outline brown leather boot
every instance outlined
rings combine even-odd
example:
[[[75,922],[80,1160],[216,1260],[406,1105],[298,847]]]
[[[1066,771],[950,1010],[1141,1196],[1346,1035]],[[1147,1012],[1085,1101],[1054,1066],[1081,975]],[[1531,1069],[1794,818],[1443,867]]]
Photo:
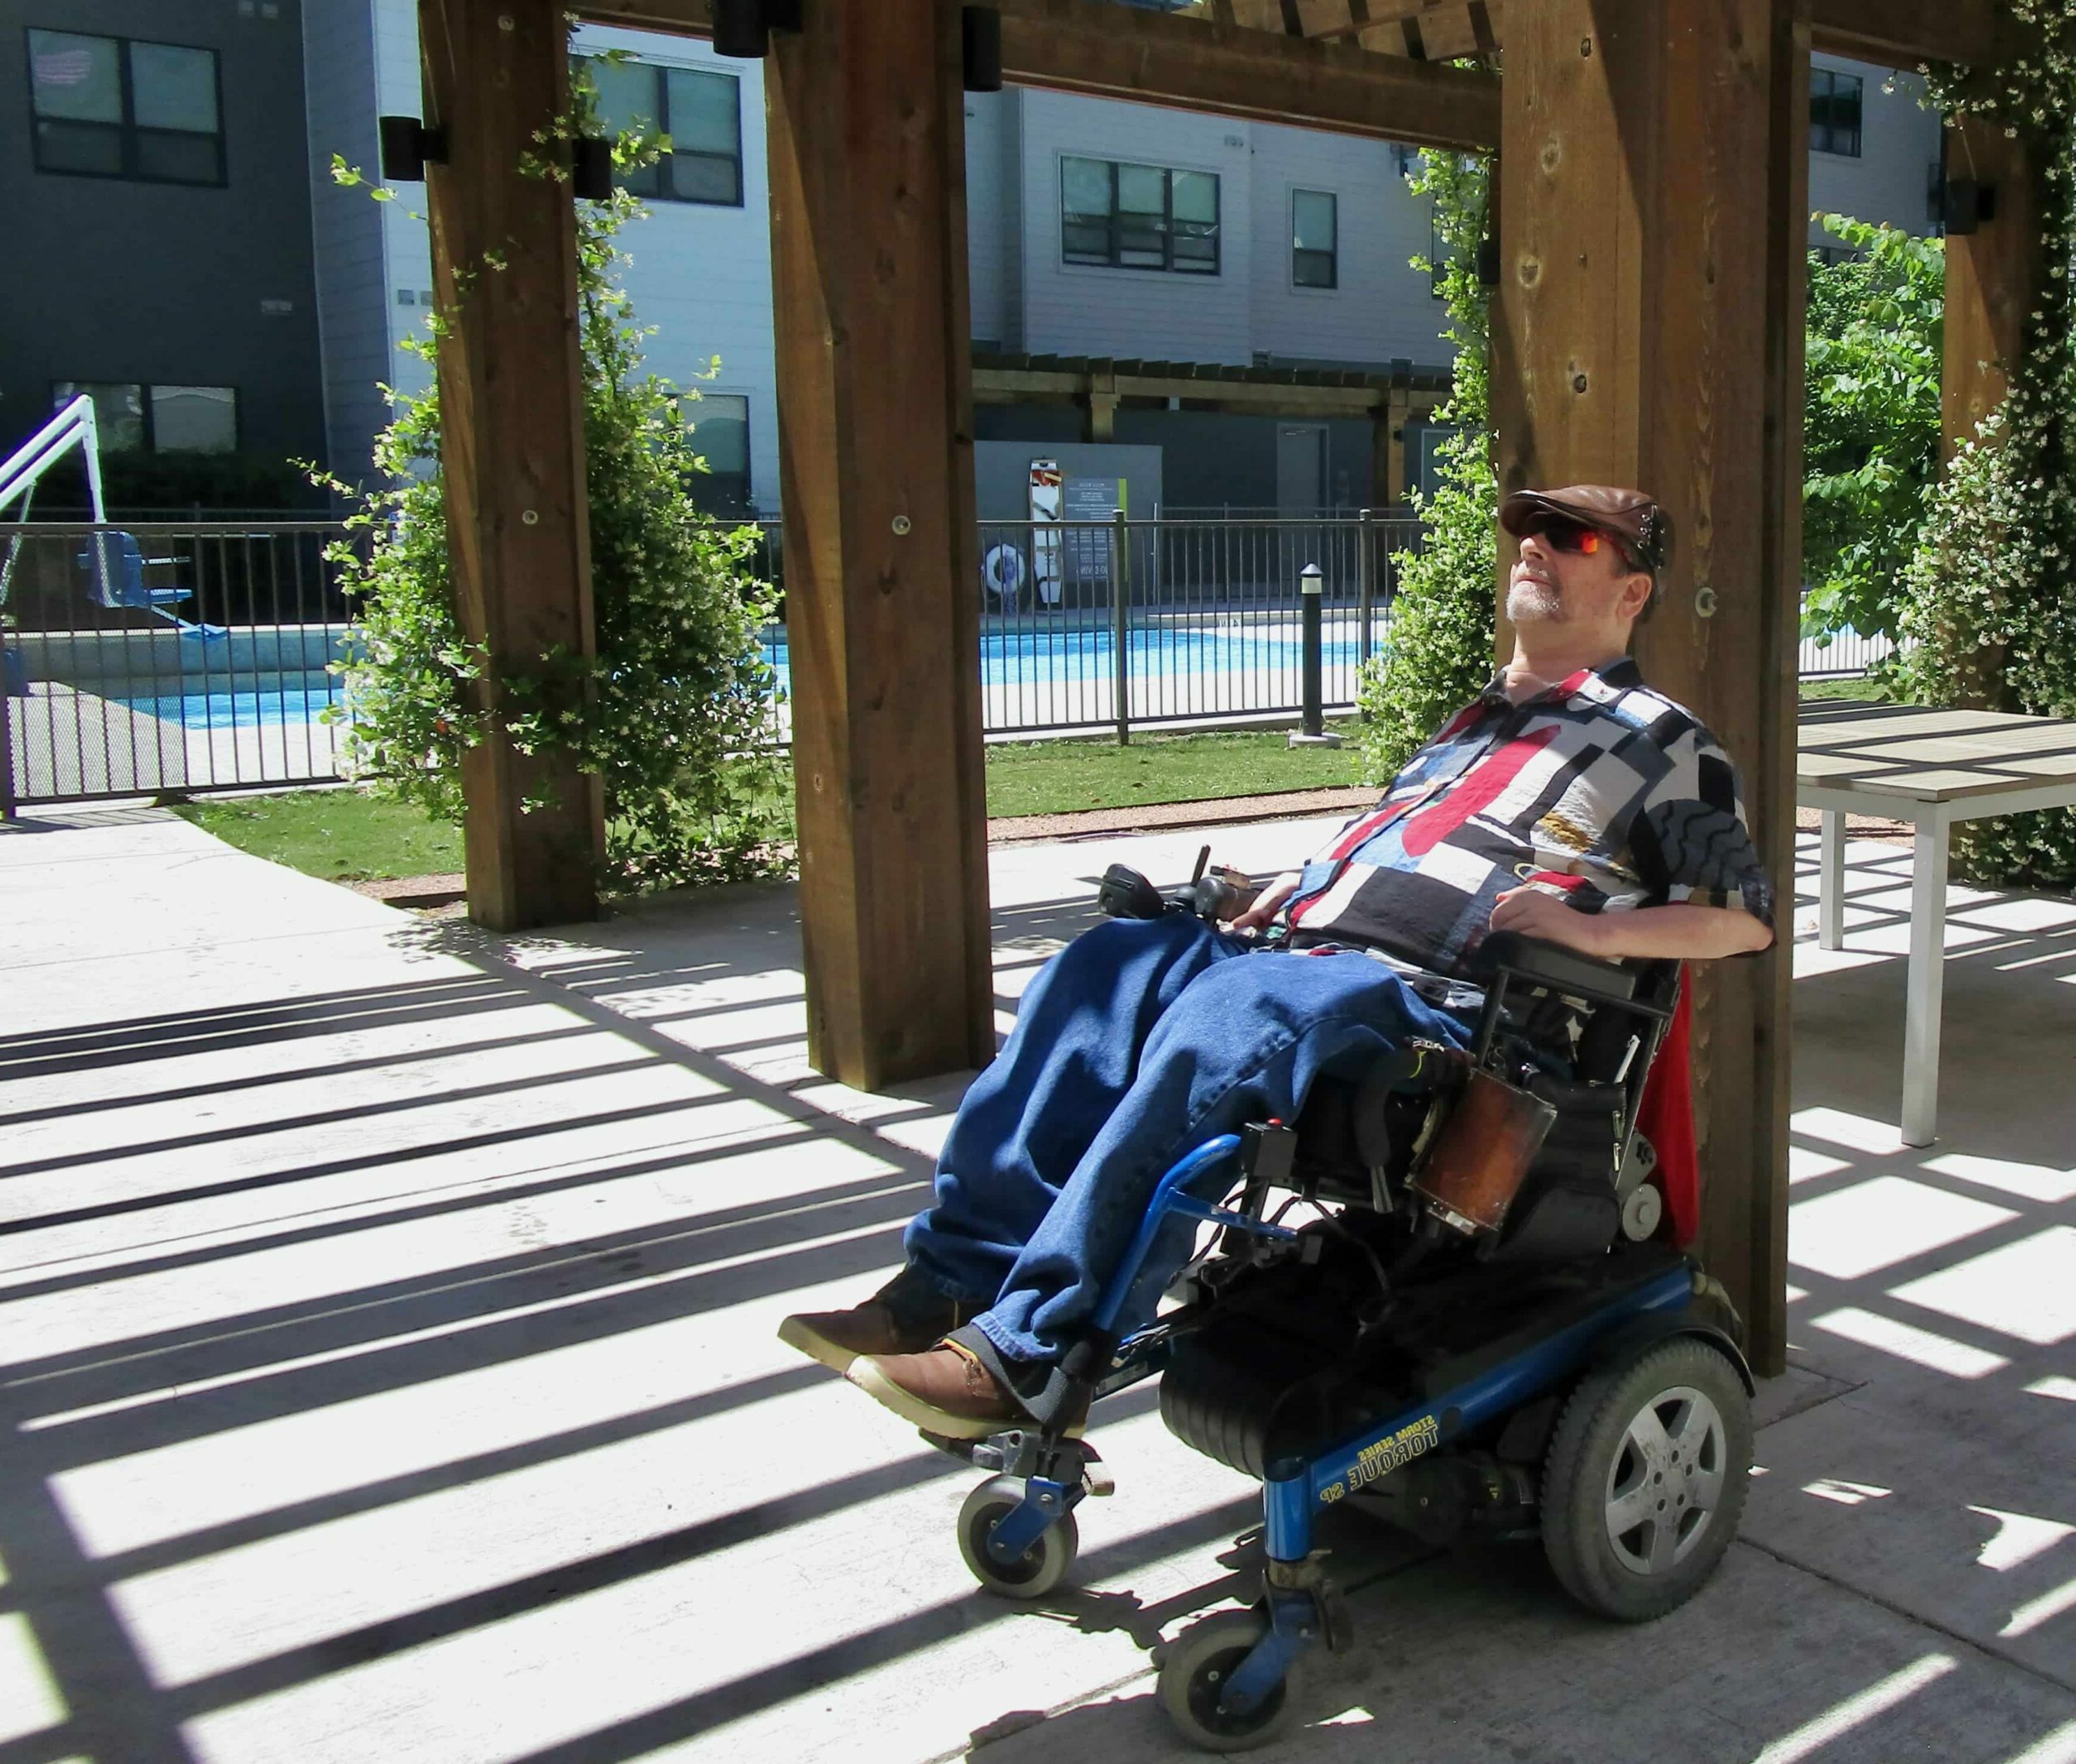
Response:
[[[1012,1427],[1035,1427],[1036,1423],[971,1350],[954,1340],[948,1340],[921,1354],[860,1356],[845,1375],[849,1380],[881,1404],[927,1432],[954,1439],[981,1438]],[[1083,1424],[1079,1421],[1063,1430],[1068,1437],[1079,1437]]]
[[[853,1361],[861,1354],[904,1355],[923,1352],[974,1315],[976,1307],[924,1290],[913,1277],[904,1273],[863,1303],[846,1311],[789,1315],[777,1331],[781,1340],[838,1372],[847,1374]]]

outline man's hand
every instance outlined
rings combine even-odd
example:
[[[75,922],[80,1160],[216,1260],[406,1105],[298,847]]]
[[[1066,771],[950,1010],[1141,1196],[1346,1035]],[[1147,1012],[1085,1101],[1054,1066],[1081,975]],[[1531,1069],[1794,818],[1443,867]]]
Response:
[[[1606,957],[1604,916],[1578,912],[1544,888],[1529,884],[1499,895],[1489,921],[1493,931],[1510,931],[1565,946],[1595,958]]]
[[[1257,896],[1247,910],[1231,921],[1231,929],[1235,932],[1266,929],[1280,911],[1297,891],[1302,879],[1298,873],[1286,873],[1266,886]]]

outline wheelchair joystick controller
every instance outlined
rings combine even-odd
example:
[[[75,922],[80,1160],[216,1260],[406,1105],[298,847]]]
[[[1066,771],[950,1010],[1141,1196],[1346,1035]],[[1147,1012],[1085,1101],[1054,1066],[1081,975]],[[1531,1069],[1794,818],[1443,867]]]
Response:
[[[1224,866],[1208,866],[1210,847],[1202,847],[1187,891],[1169,899],[1141,873],[1122,864],[1109,866],[1098,887],[1098,908],[1108,916],[1154,919],[1170,912],[1191,914],[1213,923],[1229,921],[1246,911],[1260,891],[1248,875]]]

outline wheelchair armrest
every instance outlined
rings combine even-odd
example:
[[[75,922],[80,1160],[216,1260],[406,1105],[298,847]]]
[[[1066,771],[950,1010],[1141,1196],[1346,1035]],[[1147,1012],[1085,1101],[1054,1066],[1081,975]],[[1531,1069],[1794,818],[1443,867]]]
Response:
[[[1604,961],[1553,942],[1532,938],[1514,930],[1489,933],[1478,947],[1473,965],[1482,977],[1504,968],[1532,982],[1546,985],[1559,991],[1623,1001],[1634,1000],[1645,975],[1638,968],[1618,961]]]

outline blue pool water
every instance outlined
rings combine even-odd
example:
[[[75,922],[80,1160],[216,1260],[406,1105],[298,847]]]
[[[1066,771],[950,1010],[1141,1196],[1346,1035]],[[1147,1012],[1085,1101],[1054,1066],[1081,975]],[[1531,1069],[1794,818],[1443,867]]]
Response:
[[[1292,625],[1263,629],[1246,627],[1225,631],[1169,627],[1135,627],[1126,633],[1127,667],[1135,676],[1197,676],[1225,674],[1297,673],[1302,666],[1302,644]],[[1070,626],[1060,624],[982,633],[981,676],[986,686],[1010,687],[1049,681],[1108,680],[1114,671],[1115,635],[1108,625]],[[1358,659],[1358,642],[1352,630],[1346,635],[1328,633],[1322,644],[1323,664],[1328,670],[1353,667]],[[767,658],[784,678],[790,656],[783,633],[766,643]]]
[[[1126,634],[1126,661],[1130,674],[1138,680],[1207,678],[1275,680],[1285,697],[1302,668],[1302,642],[1293,623],[1202,630],[1180,625],[1135,625]],[[130,709],[193,732],[315,723],[326,706],[341,702],[341,683],[330,676],[262,675],[256,684],[221,681],[222,689],[183,693],[124,695],[117,699]],[[1109,682],[1114,672],[1115,636],[1109,623],[1044,622],[1017,629],[988,630],[980,638],[983,685],[1009,688]],[[1353,629],[1330,628],[1323,643],[1323,663],[1330,674],[1354,667],[1359,651]],[[789,649],[782,631],[766,642],[766,655],[782,680],[788,679]]]
[[[191,730],[217,730],[316,723],[324,708],[340,701],[340,685],[328,679],[320,685],[268,687],[176,695],[127,697],[118,700],[130,709]]]

